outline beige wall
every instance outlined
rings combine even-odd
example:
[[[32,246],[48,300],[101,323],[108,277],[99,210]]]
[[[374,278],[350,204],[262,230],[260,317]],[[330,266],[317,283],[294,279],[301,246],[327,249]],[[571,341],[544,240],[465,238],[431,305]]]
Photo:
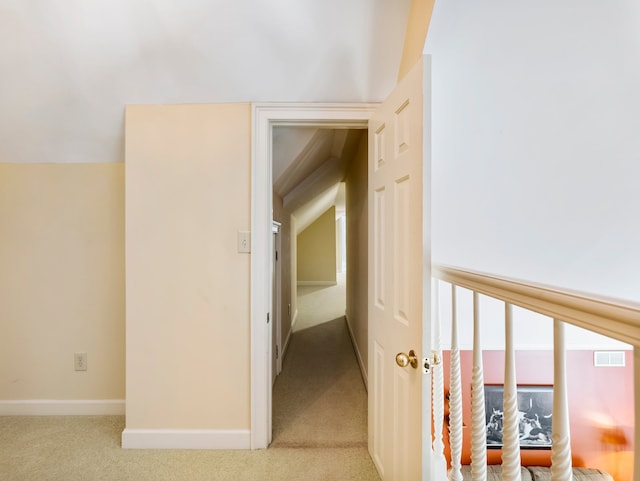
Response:
[[[336,283],[336,219],[335,208],[333,205],[313,223],[300,233],[297,238],[297,283],[309,283],[313,282],[324,283]]]
[[[288,337],[291,331],[291,327],[293,311],[291,307],[292,299],[291,264],[291,214],[283,208],[283,199],[275,193],[273,195],[273,214],[274,220],[281,223],[280,237],[281,241],[280,261],[281,265],[281,330],[282,342],[284,343]]]
[[[54,399],[60,400],[124,399],[124,164],[12,164],[2,163],[0,167],[0,299],[0,400]],[[74,372],[73,354],[77,351],[88,353],[88,371]]]
[[[364,131],[358,147],[357,153],[349,164],[346,179],[346,194],[347,272],[346,285],[347,295],[346,314],[362,370],[367,373],[368,345],[368,255],[368,227],[367,190],[368,184],[367,157],[367,133]]]
[[[213,105],[129,106],[126,110],[126,241],[127,429],[250,429],[250,255],[237,252],[237,231],[250,228],[250,104]]]

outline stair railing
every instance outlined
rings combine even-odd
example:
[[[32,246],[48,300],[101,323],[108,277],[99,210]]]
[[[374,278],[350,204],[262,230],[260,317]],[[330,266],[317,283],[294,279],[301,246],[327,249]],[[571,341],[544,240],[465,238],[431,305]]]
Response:
[[[441,356],[439,306],[439,289],[442,281],[451,285],[451,335],[449,417],[451,469],[448,476],[451,481],[462,481],[461,460],[463,434],[460,353],[458,339],[457,288],[462,287],[473,291],[473,368],[472,375],[471,468],[473,481],[487,481],[486,461],[486,421],[480,321],[478,311],[478,294],[504,301],[505,305],[505,360],[502,474],[503,481],[521,481],[517,394],[517,381],[513,332],[513,305],[550,317],[554,320],[554,382],[551,469],[552,481],[572,481],[572,464],[568,401],[566,384],[565,339],[565,322],[634,346],[637,354],[640,343],[640,304],[583,293],[445,266],[434,266],[433,271],[435,292],[434,351]],[[444,461],[441,422],[444,405],[442,372],[435,371],[433,385],[434,455],[439,467]],[[635,456],[640,449],[639,436],[636,428]],[[640,412],[640,396],[636,396],[636,417]],[[640,369],[635,370],[634,381],[640,377]]]

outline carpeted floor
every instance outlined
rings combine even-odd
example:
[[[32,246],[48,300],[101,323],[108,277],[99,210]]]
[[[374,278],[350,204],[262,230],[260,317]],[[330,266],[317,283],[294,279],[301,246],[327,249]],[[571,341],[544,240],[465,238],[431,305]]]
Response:
[[[272,449],[257,451],[165,450],[124,450],[120,448],[120,436],[124,426],[124,418],[119,416],[0,417],[0,479],[5,481],[209,481],[334,480],[373,480],[378,479],[365,448],[338,449]]]
[[[166,450],[124,450],[120,448],[120,439],[124,426],[124,416],[0,417],[0,481],[215,481],[222,480],[245,481],[283,481],[294,480],[317,481],[373,481],[379,478],[366,448],[366,395],[343,319],[340,319],[298,332],[292,338],[284,369],[274,388],[274,443],[269,449],[256,451]]]
[[[343,316],[334,320],[294,333],[283,364],[283,370],[276,380],[273,393],[273,447],[361,447],[367,449],[367,396]]]

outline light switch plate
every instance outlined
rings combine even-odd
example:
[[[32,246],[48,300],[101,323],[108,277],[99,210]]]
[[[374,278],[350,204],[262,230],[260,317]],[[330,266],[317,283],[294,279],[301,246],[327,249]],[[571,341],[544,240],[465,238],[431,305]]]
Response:
[[[251,253],[251,237],[250,232],[246,231],[238,231],[238,253]]]

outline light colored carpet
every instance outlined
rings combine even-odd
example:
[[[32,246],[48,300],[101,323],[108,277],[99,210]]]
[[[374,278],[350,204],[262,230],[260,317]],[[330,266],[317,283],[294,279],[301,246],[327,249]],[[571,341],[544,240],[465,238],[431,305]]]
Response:
[[[120,436],[124,426],[124,418],[120,416],[58,416],[54,417],[0,417],[0,479],[4,481],[252,481],[284,481],[288,480],[335,481],[353,480],[366,481],[379,479],[365,448],[326,449],[270,449],[257,451],[163,450],[124,450],[120,448]]]
[[[360,447],[367,449],[367,396],[347,329],[345,319],[341,318],[294,333],[283,365],[283,370],[276,380],[273,393],[273,447]]]

